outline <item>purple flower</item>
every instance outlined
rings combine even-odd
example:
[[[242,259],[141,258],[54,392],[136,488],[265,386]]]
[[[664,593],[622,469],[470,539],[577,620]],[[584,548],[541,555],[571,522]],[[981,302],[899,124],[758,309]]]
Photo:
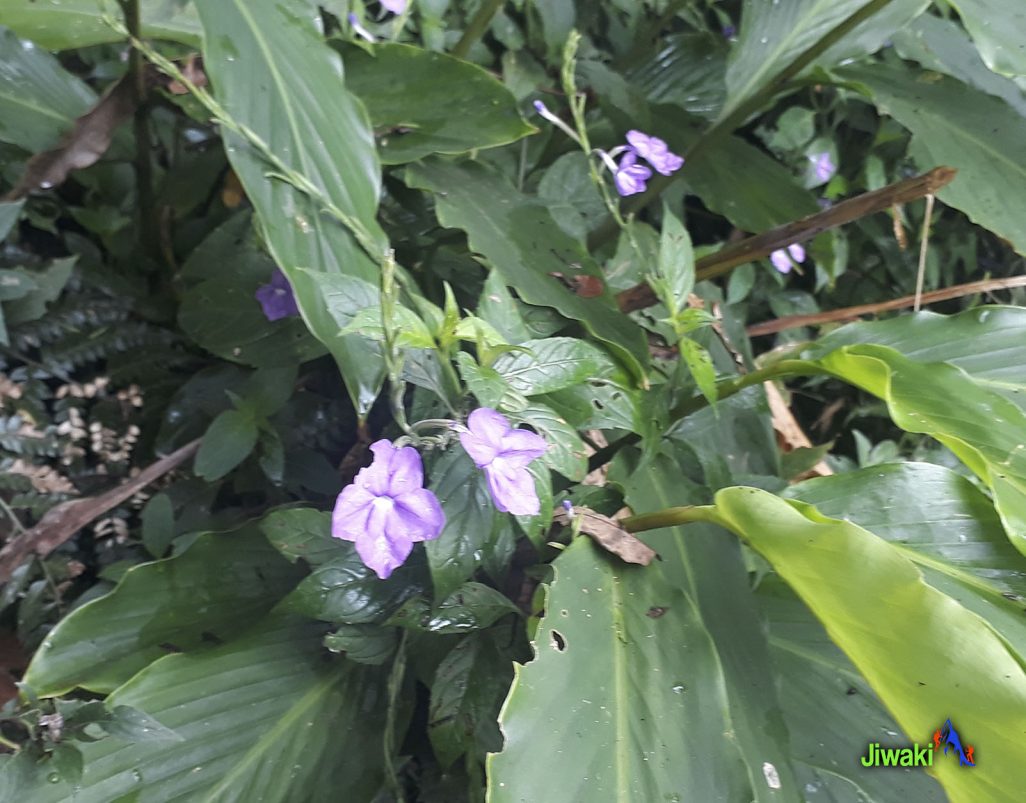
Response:
[[[729,40],[734,38],[736,34],[736,28],[733,24],[729,24],[722,27],[722,33],[723,37]]]
[[[399,15],[405,11],[408,4],[407,0],[381,0],[381,5],[387,10],[394,14]]]
[[[440,535],[446,520],[438,500],[433,493],[423,487],[423,467],[420,455],[412,446],[397,447],[385,438],[369,446],[375,457],[371,466],[361,469],[353,483],[342,490],[337,499],[332,518],[332,536],[355,543],[356,550],[364,564],[375,571],[381,579],[386,579],[409,555],[415,542],[435,539]]]
[[[263,310],[265,317],[270,321],[275,321],[287,317],[298,315],[299,311],[292,289],[286,276],[276,267],[271,282],[258,288],[255,295]]]
[[[770,260],[773,265],[780,273],[785,274],[789,273],[794,265],[805,260],[806,254],[803,246],[797,243],[793,243],[785,249],[780,249],[773,251],[770,255]]]
[[[829,152],[825,151],[808,157],[812,163],[814,175],[818,183],[822,184],[828,181],[833,176],[836,171],[836,167]]]
[[[637,164],[637,152],[633,149],[628,149],[621,159],[614,176],[614,182],[618,193],[622,196],[628,196],[642,192],[646,189],[646,181],[652,176],[652,171],[645,166]]]
[[[514,429],[506,418],[492,408],[480,408],[470,413],[466,428],[460,428],[460,442],[478,467],[484,470],[492,499],[499,510],[517,515],[535,515],[539,513],[540,505],[533,478],[526,466],[545,452],[548,445],[541,436],[523,429]]]
[[[669,151],[667,144],[662,140],[656,137],[649,136],[637,130],[629,130],[626,135],[627,142],[636,150],[637,154],[649,162],[656,171],[664,175],[669,176],[680,168],[685,163],[682,157]]]

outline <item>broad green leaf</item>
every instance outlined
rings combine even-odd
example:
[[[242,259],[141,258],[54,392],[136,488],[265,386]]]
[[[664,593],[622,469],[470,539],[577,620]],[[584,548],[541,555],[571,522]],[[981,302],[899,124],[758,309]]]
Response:
[[[663,225],[655,277],[648,281],[660,295],[661,299],[672,317],[688,306],[688,297],[694,286],[695,274],[693,249],[689,234],[677,217],[668,208],[664,206]]]
[[[126,705],[115,705],[108,718],[103,720],[101,725],[107,733],[117,739],[128,742],[159,741],[183,741],[183,737],[140,710]]]
[[[155,558],[163,557],[175,536],[173,503],[170,497],[165,493],[158,493],[149,499],[141,513],[141,523],[142,541],[148,552]]]
[[[875,0],[786,0],[782,2],[766,2],[762,0],[745,0],[738,39],[731,49],[726,74],[727,99],[720,116],[725,117],[740,105],[761,91],[767,83],[832,30]],[[828,66],[852,57],[861,57],[876,50],[893,32],[921,12],[929,4],[923,0],[891,0],[886,7],[862,23],[820,57],[817,64]]]
[[[3,312],[8,324],[12,326],[18,324],[39,319],[46,313],[47,305],[58,298],[71,276],[77,257],[68,257],[55,260],[43,269],[31,272],[31,276],[36,288],[25,296],[5,304]]]
[[[481,67],[444,54],[398,43],[383,43],[371,46],[346,45],[342,51],[346,67],[346,85],[365,105],[379,137],[381,158],[386,165],[413,161],[432,153],[454,154],[508,144],[535,131],[520,116],[515,99],[502,84]]]
[[[313,338],[300,318],[291,317],[272,322],[267,320],[255,295],[258,288],[271,281],[275,263],[259,248],[251,228],[251,214],[243,213],[234,216],[215,230],[192,252],[179,273],[179,278],[186,286],[178,311],[178,322],[184,332],[203,348],[227,360],[253,366],[292,365],[324,354],[324,347]]]
[[[11,143],[31,152],[42,151],[55,145],[72,126],[75,119],[89,109],[96,101],[96,95],[86,84],[63,68],[54,56],[29,41],[22,41],[9,30],[0,27],[0,141]],[[0,20],[9,25],[8,14],[0,8]]]
[[[915,71],[899,64],[874,63],[870,65],[845,68],[837,72],[843,79],[860,83],[868,87],[876,106],[912,132],[911,156],[921,170],[944,164],[959,169],[957,179],[936,193],[939,199],[964,212],[975,222],[1010,241],[1017,251],[1026,254],[1026,193],[1022,190],[1026,179],[1026,120],[1000,99],[979,91],[949,77]]]
[[[913,362],[892,349],[883,346],[863,345],[839,348],[816,362],[831,374],[860,387],[884,400],[895,423],[907,431],[928,434],[948,447],[978,476],[990,487],[1003,523],[1012,544],[1021,552],[1026,553],[1026,412],[998,393],[976,382],[962,370],[949,364]]]
[[[307,508],[278,509],[264,517],[259,523],[259,527],[274,547],[292,563],[302,559],[312,566],[319,566],[333,560],[346,557],[349,549],[345,541],[331,537],[331,513]]]
[[[196,474],[208,480],[219,479],[236,467],[252,452],[257,442],[259,430],[253,417],[237,410],[226,410],[218,415],[207,430],[195,459],[194,469]]]
[[[988,67],[995,72],[1012,76],[1026,76],[1026,53],[1023,46],[1023,41],[1026,34],[1026,8],[1016,0],[948,0],[957,10],[963,23],[968,30]]]
[[[880,538],[850,522],[827,518],[811,506],[783,500],[756,488],[727,488],[716,495],[716,516],[763,555],[824,624],[832,639],[845,651],[892,712],[910,740],[924,746],[949,717],[955,723],[966,744],[978,745],[988,756],[969,772],[949,756],[937,755],[932,770],[953,801],[1016,801],[1026,780],[1018,734],[1026,717],[1026,677],[1021,660],[982,618],[926,583],[913,562]]]
[[[17,222],[24,204],[24,200],[9,202],[0,202],[0,241],[6,238]]]
[[[581,481],[587,473],[587,457],[586,446],[574,427],[548,406],[535,402],[508,415],[514,422],[527,424],[536,430],[548,442],[548,448],[539,460],[551,469],[573,481]]]
[[[24,799],[39,803],[109,803],[116,800],[186,800],[248,803],[255,800],[330,802],[342,799],[362,803],[371,801],[381,785],[386,696],[384,674],[378,669],[330,657],[321,645],[324,625],[278,615],[261,621],[248,635],[199,655],[171,655],[153,664],[111,695],[109,705],[129,705],[151,716],[183,738],[178,742],[138,741],[130,744],[112,738],[81,746],[86,770],[73,795],[67,783],[38,783]]]
[[[671,103],[681,107],[687,112],[705,117],[714,117],[722,106],[725,95],[724,76],[729,48],[723,37],[706,33],[690,33],[666,37],[662,49],[649,60],[628,74],[631,83],[643,92],[651,103]]]
[[[23,0],[0,0],[0,21],[20,35],[49,50],[64,50],[121,41],[122,37],[103,19],[105,4],[98,0],[48,0],[44,2],[27,2]],[[201,32],[194,3],[163,0],[139,0],[143,37],[167,39],[189,45],[199,44]],[[106,4],[106,13],[118,14],[118,6]]]
[[[188,651],[226,641],[268,611],[295,583],[302,574],[279,557],[257,529],[248,525],[239,531],[202,534],[184,554],[131,568],[114,591],[79,608],[62,620],[44,641],[26,672],[25,681],[38,695],[53,696],[79,686],[96,692],[109,692],[156,659],[178,650]]]
[[[929,14],[924,14],[907,27],[895,32],[893,37],[895,49],[904,59],[915,60],[925,69],[945,73],[977,89],[1003,99],[1021,115],[1026,116],[1026,96],[1015,82],[991,71],[984,62],[979,51],[962,28],[955,21],[945,19]]]
[[[467,231],[471,247],[484,255],[506,281],[529,304],[553,307],[565,316],[581,321],[591,334],[603,341],[624,362],[637,381],[643,381],[643,368],[648,362],[647,346],[641,329],[619,311],[607,289],[601,297],[584,298],[567,289],[554,273],[568,276],[584,274],[601,278],[601,270],[581,245],[558,227],[545,207],[535,200],[518,192],[501,176],[480,164],[456,165],[433,159],[407,167],[406,180],[411,186],[436,192],[438,220],[445,226],[462,228]]]
[[[0,269],[0,301],[8,301],[22,298],[38,287],[29,274],[21,270]]]
[[[948,362],[962,369],[978,380],[1009,385],[1026,384],[1026,309],[1012,306],[988,306],[971,309],[954,315],[942,315],[926,311],[908,314],[886,320],[853,323],[836,330],[817,341],[807,353],[811,356],[823,355],[841,346],[860,344],[875,344],[895,349],[915,362]]]
[[[305,322],[336,359],[359,416],[366,415],[383,381],[384,365],[361,337],[338,335],[339,328],[317,286],[314,274],[343,275],[378,286],[378,260],[386,253],[387,239],[375,220],[381,175],[369,121],[361,103],[344,87],[341,61],[325,43],[310,13],[270,0],[230,0],[198,4],[204,28],[204,66],[223,104],[236,121],[249,127],[287,167],[299,173],[361,230],[375,256],[369,256],[346,225],[326,213],[324,203],[301,192],[281,177],[267,177],[273,170],[263,155],[236,135],[225,133],[228,156],[258,214],[270,253],[290,280]]]
[[[543,617],[533,642],[536,658],[520,667],[500,719],[506,742],[502,752],[489,758],[489,800],[493,803],[528,800],[705,801],[762,801],[799,799],[788,761],[787,735],[775,694],[767,647],[739,547],[714,528],[682,531],[678,528],[644,535],[663,559],[645,567],[623,564],[580,537],[554,561],[555,580],[549,587]],[[628,499],[634,509],[652,509],[685,502],[694,493],[672,462],[662,459],[629,473]]]
[[[365,624],[342,624],[336,631],[325,636],[324,641],[325,647],[332,652],[343,654],[348,660],[363,664],[374,665],[384,664],[394,653],[399,641],[396,628]]]
[[[438,667],[431,688],[431,702],[428,717],[428,733],[433,750],[443,768],[448,768],[464,753],[474,751],[482,753],[498,751],[502,745],[502,738],[496,722],[503,697],[512,679],[514,665],[497,649],[494,637],[488,633],[468,635],[446,656]]]
[[[391,619],[389,623],[412,629],[441,634],[458,634],[487,628],[506,615],[520,611],[503,593],[477,582],[465,582],[434,607],[424,598],[413,598]]]
[[[581,339],[565,337],[554,337],[543,339],[526,341],[520,344],[525,351],[510,352],[500,355],[492,366],[514,391],[527,396],[548,393],[583,383],[590,379],[600,379],[607,376],[615,370],[614,364],[599,348]]]

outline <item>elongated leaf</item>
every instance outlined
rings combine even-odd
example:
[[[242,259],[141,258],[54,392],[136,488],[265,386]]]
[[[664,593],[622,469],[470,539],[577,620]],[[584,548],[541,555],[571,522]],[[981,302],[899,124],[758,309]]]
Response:
[[[910,152],[918,167],[926,169],[940,165],[952,166],[960,170],[957,179],[938,192],[937,198],[966,213],[973,221],[1010,241],[1019,253],[1026,253],[1026,197],[1026,120],[1002,100],[974,89],[952,78],[913,71],[899,64],[876,63],[871,65],[846,68],[838,72],[844,79],[861,83],[868,88],[877,106],[911,131],[913,136]],[[952,114],[952,108],[960,109],[958,114]]]
[[[957,9],[964,25],[968,30],[988,67],[998,73],[1014,76],[1026,75],[1026,54],[1023,47],[1023,42],[1026,35],[1026,8],[1016,0],[951,0],[951,4]]]
[[[612,373],[615,367],[610,359],[598,348],[580,339],[563,337],[526,341],[520,345],[529,351],[506,352],[496,360],[493,367],[506,381],[513,390],[526,396],[548,393],[579,384],[589,379],[600,379]]]
[[[181,555],[131,568],[113,592],[81,607],[62,620],[37,651],[24,679],[38,695],[58,695],[78,686],[97,692],[111,691],[154,660],[177,650],[191,650],[225,641],[265,613],[295,585],[302,573],[280,558],[256,528],[248,526],[236,532],[203,534]]]
[[[237,121],[251,128],[287,166],[301,174],[363,231],[375,250],[374,259],[363,250],[347,227],[324,211],[324,204],[304,194],[281,178],[268,178],[269,164],[251,145],[226,132],[228,156],[259,216],[270,252],[291,282],[304,319],[316,337],[328,347],[339,366],[359,416],[367,414],[384,377],[383,364],[357,335],[342,337],[310,273],[344,274],[378,286],[377,259],[385,253],[388,243],[375,219],[380,182],[380,170],[368,118],[360,103],[344,87],[340,60],[324,42],[310,16],[271,0],[229,0],[198,5],[205,32],[204,64],[222,103]]]
[[[947,446],[991,488],[1004,526],[1013,545],[1021,552],[1026,553],[1026,413],[999,393],[973,381],[964,371],[949,364],[914,362],[884,346],[862,345],[841,348],[816,361],[832,374],[884,399],[894,423],[908,431],[928,434]]]
[[[343,49],[347,72],[346,84],[365,104],[374,127],[379,130],[382,161],[387,164],[406,163],[432,153],[453,154],[510,143],[535,131],[519,115],[515,99],[502,84],[481,67],[444,54],[398,43],[382,43],[367,49],[350,44]]]
[[[533,644],[537,657],[528,665],[519,668],[500,720],[506,743],[502,752],[489,759],[489,799],[494,802],[533,800],[682,800],[764,801],[799,797],[789,766],[786,731],[774,695],[766,646],[738,546],[726,542],[722,533],[712,529],[664,531],[643,536],[663,557],[647,567],[629,566],[603,553],[587,539],[578,539],[554,561],[555,576]],[[673,462],[662,459],[630,474],[628,498],[637,509],[684,503],[692,493]]]
[[[105,5],[97,0],[48,0],[44,2],[25,2],[21,0],[0,0],[0,21],[20,35],[35,42],[46,49],[63,50],[120,41],[121,37],[103,18]],[[162,38],[192,45],[199,44],[201,32],[194,3],[163,0],[140,0],[140,14],[142,22],[142,36],[150,38]],[[107,11],[117,14],[117,6],[107,6]]]
[[[727,99],[720,116],[725,116],[742,103],[760,91],[767,83],[834,28],[871,3],[874,0],[787,0],[775,3],[762,0],[746,0],[742,14],[740,31],[736,45],[731,49],[726,75]],[[822,56],[818,63],[824,67],[854,56],[863,56],[876,50],[892,32],[921,12],[929,4],[921,0],[893,0],[885,8],[864,22]]]
[[[43,150],[53,146],[72,126],[75,119],[95,103],[96,95],[86,84],[66,71],[52,55],[30,42],[20,40],[10,31],[0,27],[0,141],[11,143],[31,152]],[[9,25],[7,16],[0,10],[0,20]]]
[[[194,469],[197,475],[209,480],[219,479],[240,464],[252,451],[256,445],[259,433],[255,419],[249,414],[236,410],[226,410],[218,415],[207,430],[196,456]]]
[[[910,560],[878,537],[852,523],[827,518],[810,506],[787,501],[753,488],[729,488],[716,494],[716,516],[760,551],[822,621],[833,639],[850,657],[898,720],[909,739],[925,746],[935,731],[951,718],[966,744],[978,745],[988,756],[969,771],[949,756],[937,755],[932,770],[954,801],[1016,801],[1026,780],[1018,731],[1026,715],[1026,674],[1020,661],[984,621],[951,598],[928,585]]]
[[[631,83],[643,91],[651,103],[673,103],[682,107],[688,112],[706,117],[714,117],[722,105],[725,94],[724,77],[728,47],[723,37],[708,34],[682,34],[666,38],[664,47],[650,60],[628,74]]]
[[[581,245],[558,227],[545,207],[536,201],[518,192],[496,173],[478,164],[455,165],[437,160],[428,160],[407,168],[407,183],[437,193],[437,212],[441,224],[466,229],[472,249],[484,255],[527,303],[553,307],[566,316],[582,322],[593,335],[605,342],[640,381],[648,360],[647,347],[641,331],[629,318],[618,311],[607,288],[601,297],[584,298],[567,289],[555,274],[570,276],[585,274],[601,278],[601,271]]]
[[[82,803],[108,803],[115,800],[207,800],[246,802],[256,800],[328,802],[343,799],[360,803],[372,800],[381,782],[385,694],[381,670],[334,658],[321,647],[323,625],[281,616],[263,620],[249,635],[203,654],[168,656],[149,667],[109,697],[110,705],[130,705],[146,713],[182,737],[182,742],[123,742],[112,738],[81,746],[86,768],[72,798],[68,783],[35,783],[28,798],[37,803],[63,803],[71,798]]]

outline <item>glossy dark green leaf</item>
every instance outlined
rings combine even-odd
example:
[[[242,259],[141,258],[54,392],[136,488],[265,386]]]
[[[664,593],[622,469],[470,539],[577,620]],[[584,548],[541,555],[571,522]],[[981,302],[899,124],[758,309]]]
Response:
[[[519,609],[505,596],[491,587],[472,581],[461,585],[433,608],[424,598],[413,598],[389,620],[393,624],[412,629],[439,634],[458,634],[487,628],[502,617],[512,613],[519,613]]]
[[[952,166],[960,171],[955,181],[938,191],[937,198],[966,213],[973,221],[1010,241],[1019,253],[1026,253],[1026,193],[1023,189],[1026,178],[1026,120],[1000,99],[970,87],[952,78],[914,71],[903,65],[882,63],[845,68],[838,73],[846,80],[861,83],[870,90],[874,102],[883,113],[891,116],[912,132],[911,155],[920,169],[924,170],[940,165]],[[961,109],[958,115],[951,114],[951,108]]]
[[[526,351],[508,352],[499,356],[492,367],[503,378],[514,391],[527,396],[551,392],[582,383],[589,379],[600,379],[610,375],[615,369],[614,363],[600,349],[580,339],[564,337],[556,337],[537,340],[530,340],[520,344]]]
[[[569,276],[584,274],[601,278],[601,271],[581,245],[558,227],[545,206],[518,192],[498,174],[479,164],[456,165],[433,159],[407,167],[407,182],[413,186],[435,192],[437,197],[437,213],[442,224],[467,230],[472,249],[484,254],[509,285],[515,288],[522,299],[531,304],[553,307],[565,316],[581,321],[594,336],[604,342],[639,380],[648,361],[647,345],[640,329],[629,318],[618,311],[607,289],[603,296],[584,298],[569,290],[553,273]]]
[[[342,51],[346,67],[346,85],[365,105],[379,137],[381,158],[386,165],[410,162],[432,153],[456,154],[510,143],[535,131],[520,116],[515,100],[506,87],[481,67],[444,54],[398,43],[382,43],[369,47],[345,46]]]
[[[253,451],[259,434],[256,422],[252,416],[237,410],[226,410],[218,415],[207,430],[196,456],[194,469],[196,474],[208,480],[219,479],[236,467]]]
[[[1026,29],[1026,9],[1016,0],[951,0],[951,4],[956,8],[964,25],[968,30],[988,67],[998,73],[1013,76],[1026,76],[1026,56],[1023,45],[1023,33]]]
[[[110,716],[101,723],[104,730],[111,736],[126,742],[135,743],[150,741],[167,742],[182,742],[184,738],[141,710],[125,705],[116,705],[110,712]]]
[[[9,30],[0,27],[0,141],[8,142],[34,153],[53,147],[72,126],[76,118],[88,110],[96,101],[96,95],[86,84],[63,68],[55,57],[31,42],[22,41]],[[0,11],[0,21],[11,26],[10,11]]]
[[[667,37],[657,54],[629,74],[630,81],[646,94],[651,103],[670,103],[680,106],[690,113],[710,117],[714,117],[722,105],[726,91],[724,81],[728,44],[722,37],[705,33],[689,33]]]
[[[278,615],[260,621],[246,636],[199,655],[170,655],[150,666],[112,694],[108,704],[132,706],[181,736],[182,741],[123,741],[112,738],[81,746],[86,770],[72,797],[70,783],[45,783],[32,787],[32,803],[108,803],[112,801],[192,799],[236,803],[258,800],[299,800],[324,803],[337,800],[370,801],[381,786],[386,699],[384,675],[380,670],[329,656],[321,645],[324,625]]]
[[[295,585],[301,573],[279,557],[260,532],[250,525],[236,532],[203,534],[181,555],[131,568],[114,591],[77,609],[59,623],[36,653],[24,677],[38,695],[53,696],[79,686],[93,691],[108,692],[153,661],[172,652],[196,649],[225,641],[266,612]]]
[[[259,248],[251,228],[251,214],[243,213],[234,216],[215,230],[192,252],[179,273],[179,278],[187,285],[178,310],[178,321],[184,332],[202,347],[226,360],[254,366],[294,365],[323,354],[325,349],[308,331],[301,318],[291,317],[272,322],[267,320],[255,295],[257,289],[271,281],[275,262]]]
[[[149,499],[141,513],[141,519],[142,541],[148,552],[155,558],[163,557],[175,536],[173,504],[170,497],[165,493],[158,493]]]
[[[204,29],[204,67],[217,90],[219,99],[236,121],[249,127],[289,168],[299,173],[363,232],[375,256],[369,256],[346,225],[326,213],[322,202],[305,194],[281,178],[267,177],[271,165],[253,146],[226,132],[228,156],[255,208],[272,257],[289,278],[306,324],[337,360],[358,415],[366,415],[384,378],[383,365],[357,336],[339,336],[339,328],[310,274],[340,274],[378,285],[378,260],[384,256],[388,241],[375,220],[381,175],[369,120],[360,102],[344,88],[341,59],[326,45],[309,10],[292,8],[270,0],[230,0],[198,6]]]
[[[23,2],[19,0],[0,0],[0,20],[22,37],[32,40],[42,47],[51,50],[63,50],[119,41],[123,38],[103,18],[105,6],[96,0],[48,0],[44,2]],[[201,32],[194,4],[161,0],[140,0],[140,14],[142,21],[142,35],[149,38],[163,38],[195,46],[200,42]],[[107,7],[107,13],[118,13],[117,7]]]
[[[349,660],[359,663],[378,666],[384,664],[394,653],[399,641],[396,628],[365,624],[343,624],[335,631],[324,636],[324,646],[332,652],[341,653]]]
[[[319,566],[330,561],[347,557],[351,547],[344,541],[331,537],[331,513],[307,508],[275,510],[260,520],[259,527],[274,547],[292,563],[302,559],[313,566]]]

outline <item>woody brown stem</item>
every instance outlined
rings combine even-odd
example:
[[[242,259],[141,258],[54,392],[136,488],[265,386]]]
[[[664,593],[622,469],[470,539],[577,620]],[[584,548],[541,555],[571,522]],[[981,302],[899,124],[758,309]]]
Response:
[[[738,266],[767,256],[774,251],[794,243],[805,241],[819,234],[882,210],[932,194],[952,181],[957,171],[949,167],[938,167],[922,175],[901,181],[841,202],[828,209],[743,240],[704,257],[696,262],[696,280],[704,280],[724,275]],[[657,303],[656,295],[647,284],[642,283],[617,294],[618,305],[623,312],[637,311]]]

